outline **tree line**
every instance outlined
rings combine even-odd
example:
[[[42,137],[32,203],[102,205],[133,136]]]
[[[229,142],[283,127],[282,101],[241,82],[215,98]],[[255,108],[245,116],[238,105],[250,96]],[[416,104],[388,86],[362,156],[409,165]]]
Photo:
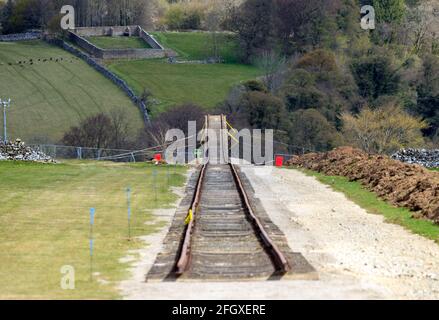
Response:
[[[153,1],[149,0],[72,0],[67,3],[75,8],[75,19],[76,25],[84,27],[93,26],[116,25],[124,26],[137,24],[144,26],[151,26],[154,12]],[[31,29],[48,29],[52,28],[59,23],[61,7],[66,4],[66,1],[60,0],[7,0],[4,4],[0,4],[0,16],[1,32],[5,34],[22,32]]]
[[[370,152],[390,153],[402,147],[439,146],[439,41],[434,3],[426,1],[382,0],[357,1],[353,0],[247,0],[240,5],[233,7],[227,17],[227,24],[238,36],[243,62],[257,64],[264,72],[261,84],[251,83],[236,89],[231,98],[221,106],[244,125],[278,128],[279,138],[292,145],[304,146],[314,150],[326,150],[341,144],[354,144]],[[376,15],[376,28],[372,30],[363,30],[360,25],[360,7],[367,4],[373,5]]]

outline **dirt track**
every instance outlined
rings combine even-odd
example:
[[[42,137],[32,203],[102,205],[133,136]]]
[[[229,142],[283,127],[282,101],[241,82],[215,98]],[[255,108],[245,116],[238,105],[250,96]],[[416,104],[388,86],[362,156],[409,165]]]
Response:
[[[413,216],[425,217],[439,224],[439,173],[430,171],[418,165],[406,164],[381,155],[370,155],[358,149],[350,147],[341,147],[325,153],[312,153],[294,157],[287,163],[293,165],[303,167],[324,173],[330,175],[336,175],[348,177],[352,181],[359,181],[369,189],[373,191],[381,197],[398,206],[406,207],[415,212]]]
[[[247,167],[243,169],[251,181],[256,193],[275,224],[279,226],[285,234],[292,250],[301,253],[318,270],[320,281],[282,281],[208,282],[196,283],[178,282],[142,283],[143,276],[155,258],[154,252],[158,252],[166,230],[146,239],[151,245],[142,250],[143,261],[133,263],[133,278],[122,283],[120,289],[126,299],[334,299],[338,298],[345,299],[414,299],[439,298],[439,246],[433,242],[412,234],[398,226],[384,223],[381,216],[369,214],[348,200],[342,195],[331,190],[314,179],[294,170],[276,169],[272,172],[266,168]],[[162,219],[170,222],[172,218],[171,210],[164,215],[160,212]]]

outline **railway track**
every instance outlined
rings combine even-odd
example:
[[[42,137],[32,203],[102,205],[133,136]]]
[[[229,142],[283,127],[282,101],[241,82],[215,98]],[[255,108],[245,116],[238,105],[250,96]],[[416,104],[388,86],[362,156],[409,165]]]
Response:
[[[213,129],[210,134],[217,132],[220,139],[215,140],[219,148],[213,148],[209,145],[209,160],[199,168],[197,177],[190,182],[190,187],[165,241],[165,247],[148,274],[147,279],[163,278],[165,273],[168,279],[184,278],[193,279],[213,279],[224,280],[280,277],[288,273],[306,274],[315,270],[300,255],[292,253],[280,231],[273,225],[267,216],[261,217],[255,211],[251,198],[246,190],[246,183],[242,180],[238,168],[228,162],[228,153],[224,152],[227,136],[217,131],[226,127],[224,116],[211,116],[206,118],[207,128]],[[183,216],[185,216],[186,224],[182,228]],[[214,139],[209,136],[207,142]],[[188,214],[184,215],[185,207]]]
[[[224,278],[235,278],[260,277],[285,274],[290,268],[289,264],[286,258],[269,236],[259,220],[254,214],[241,181],[233,165],[215,165],[205,164],[196,189],[193,218],[187,227],[182,249],[179,254],[175,272],[177,276],[187,273],[201,277],[206,275]]]

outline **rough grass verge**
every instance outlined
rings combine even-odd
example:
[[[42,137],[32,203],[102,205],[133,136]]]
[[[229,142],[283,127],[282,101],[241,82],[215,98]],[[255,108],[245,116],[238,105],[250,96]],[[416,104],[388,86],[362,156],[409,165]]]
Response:
[[[154,166],[142,163],[135,164],[85,161],[69,161],[59,164],[47,164],[0,161],[0,265],[0,299],[116,299],[120,297],[116,287],[119,281],[129,277],[128,271],[129,263],[123,263],[118,260],[127,256],[130,250],[141,248],[146,245],[137,238],[154,232],[164,224],[152,215],[152,211],[157,208],[169,207],[177,198],[169,188],[183,185],[185,168],[179,167]],[[94,229],[93,281],[90,281],[89,231],[89,211],[92,206],[96,211]],[[60,285],[62,277],[61,270],[62,266],[72,266],[75,271],[75,290],[63,290]],[[131,187],[131,240],[128,239],[128,224],[126,188]]]

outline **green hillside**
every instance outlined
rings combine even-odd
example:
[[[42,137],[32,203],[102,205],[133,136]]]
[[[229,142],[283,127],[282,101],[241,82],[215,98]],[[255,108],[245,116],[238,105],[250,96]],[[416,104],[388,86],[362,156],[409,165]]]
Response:
[[[0,43],[0,97],[10,97],[13,101],[12,107],[8,114],[8,120],[9,136],[13,138],[19,137],[29,142],[40,141],[57,141],[70,126],[75,125],[82,119],[90,115],[100,112],[109,112],[114,109],[123,109],[131,122],[133,131],[142,126],[142,117],[136,106],[129,100],[127,96],[110,81],[89,66],[85,62],[58,48],[39,41],[28,41],[30,42]]]
[[[118,75],[125,79],[130,86],[139,94],[146,87],[152,92],[154,97],[160,103],[153,108],[153,113],[162,111],[172,105],[188,102],[194,102],[208,108],[214,107],[218,103],[224,100],[232,86],[244,80],[248,80],[259,76],[259,70],[251,66],[232,64],[170,64],[163,60],[140,60],[136,61],[128,61],[115,63],[110,65],[110,69]]]
[[[183,63],[171,64],[165,59],[126,61],[117,61],[109,63],[109,68],[123,79],[139,94],[146,88],[150,90],[158,103],[152,110],[153,115],[164,110],[169,106],[189,102],[194,102],[206,108],[212,108],[225,99],[230,89],[235,85],[243,81],[253,79],[261,75],[261,71],[257,67],[235,63],[237,59],[234,48],[235,41],[232,35],[220,33],[219,37],[224,37],[223,46],[221,50],[223,58],[230,63],[218,64],[203,64]],[[153,36],[166,47],[179,53],[178,60],[199,60],[209,57],[209,51],[205,49],[211,45],[211,35],[205,33],[153,32]]]
[[[184,58],[190,60],[200,60],[213,55],[213,39],[215,35],[219,47],[218,52],[222,59],[227,63],[237,63],[238,61],[239,46],[234,35],[229,33],[218,33],[214,34],[206,32],[152,32],[151,34],[164,46],[172,49],[178,53],[180,58]]]

